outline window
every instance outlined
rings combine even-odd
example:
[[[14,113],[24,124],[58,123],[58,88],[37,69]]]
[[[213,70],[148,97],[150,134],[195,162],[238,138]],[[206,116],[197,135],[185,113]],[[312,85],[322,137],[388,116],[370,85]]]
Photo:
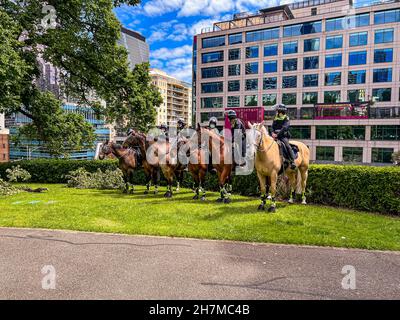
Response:
[[[316,126],[316,139],[319,140],[365,140],[365,126],[339,126],[329,125],[325,126],[321,125],[322,126]]]
[[[326,146],[317,146],[316,149],[316,160],[321,161],[334,161],[335,152],[335,148],[334,147]]]
[[[277,99],[277,95],[275,94],[263,94],[262,98],[263,100],[263,106],[272,106],[276,104]]]
[[[342,48],[343,46],[343,37],[341,34],[340,36],[336,36],[328,37],[326,39],[326,49],[335,49]]]
[[[297,102],[297,94],[295,93],[283,93],[282,96],[282,103],[286,105],[295,105]]]
[[[353,16],[338,18],[328,19],[326,22],[326,32],[339,30],[350,29],[356,27],[368,26],[370,21],[370,17],[368,13],[366,14],[360,14]]]
[[[382,63],[393,62],[393,50],[392,48],[390,49],[376,49],[374,52],[374,63]]]
[[[245,98],[245,106],[257,106],[258,104],[258,96],[256,95],[246,95]]]
[[[231,76],[236,76],[240,75],[240,64],[237,64],[233,65],[229,65],[228,68],[228,75]]]
[[[319,67],[319,58],[318,56],[315,56],[311,57],[304,57],[303,65],[303,69],[305,70],[312,69],[318,69]]]
[[[367,62],[367,52],[365,51],[360,51],[358,52],[350,52],[349,55],[349,65],[359,65],[366,64]]]
[[[202,48],[210,48],[214,47],[225,46],[225,36],[217,36],[219,37],[214,37],[206,38],[202,39]]]
[[[343,155],[343,161],[346,162],[358,162],[358,163],[362,162],[363,152],[363,148],[361,147],[343,147],[342,153]]]
[[[400,125],[377,125],[371,127],[372,131],[371,132],[371,140],[390,141],[400,141]]]
[[[345,27],[344,18],[333,18],[335,19],[330,19],[326,20],[326,31],[328,32],[338,30],[343,30]]]
[[[236,49],[230,49],[228,55],[228,59],[231,60],[239,60],[240,58],[240,49],[238,48]]]
[[[304,120],[306,120],[313,119],[314,115],[314,108],[301,108],[300,111],[300,118]]]
[[[393,28],[391,29],[384,29],[375,31],[375,44],[384,43],[389,43],[394,41],[394,30]]]
[[[232,34],[228,36],[229,40],[229,43],[230,45],[242,43],[242,33],[238,33],[236,34]]]
[[[231,92],[236,91],[240,91],[240,80],[234,80],[232,81],[228,81],[228,91]]]
[[[341,72],[334,72],[332,73],[326,73],[325,76],[325,86],[330,86],[341,85]]]
[[[257,46],[253,46],[251,47],[246,47],[246,58],[258,58],[259,54],[259,47]]]
[[[263,69],[264,73],[270,73],[277,72],[277,61],[265,61],[263,65]]]
[[[389,10],[377,12],[375,12],[374,19],[374,23],[377,24],[383,24],[387,23],[400,22],[400,10],[398,9],[394,9],[396,10]]]
[[[394,153],[394,149],[392,148],[372,148],[372,162],[375,163],[392,163],[392,154]]]
[[[391,82],[392,80],[392,68],[384,68],[382,69],[374,69],[373,72],[373,81],[374,83],[387,82]]]
[[[201,86],[201,92],[204,93],[212,93],[223,92],[223,82],[212,82],[208,83],[202,83]]]
[[[271,29],[265,29],[254,31],[252,31],[246,32],[246,42],[254,42],[270,40],[279,38],[280,30],[279,28],[273,28]]]
[[[351,33],[349,37],[349,45],[352,46],[358,46],[367,45],[368,43],[368,32],[359,32],[357,33]]]
[[[291,37],[309,34],[318,33],[322,31],[322,22],[320,21],[317,21],[313,22],[309,22],[301,24],[293,25],[284,27],[284,37]]]
[[[297,58],[293,58],[295,59],[284,59],[283,62],[283,71],[293,71],[297,70]]]
[[[335,54],[331,55],[327,55],[325,58],[325,67],[327,68],[338,67],[342,66],[342,54]]]
[[[246,79],[245,82],[245,90],[248,91],[258,90],[258,79]]]
[[[317,51],[321,50],[320,49],[320,40],[319,38],[315,38],[313,39],[305,39],[304,42],[304,52]]]
[[[263,81],[263,88],[264,90],[268,90],[277,89],[277,77],[270,77],[268,78],[264,78]]]
[[[291,126],[290,128],[290,132],[293,139],[303,139],[303,140],[312,138],[311,137],[311,126]]]
[[[317,15],[317,8],[311,8],[311,15],[313,16]]]
[[[219,62],[224,61],[224,52],[222,51],[218,51],[216,52],[203,53],[202,56],[202,63],[208,63]]]
[[[309,75],[303,75],[303,87],[318,87],[318,74],[311,74]]]
[[[356,89],[354,90],[349,90],[348,93],[348,98],[347,100],[352,103],[363,102],[365,102],[366,98],[366,93],[365,89]]]
[[[223,121],[224,119],[224,114],[221,112],[203,112],[199,115],[201,115],[201,122],[208,122],[208,120],[212,117],[216,117],[219,121]]]
[[[305,104],[317,104],[318,102],[318,92],[305,92],[307,93],[303,93],[302,103]]]
[[[325,91],[324,94],[324,103],[337,103],[341,102],[341,92],[339,91]]]
[[[375,100],[375,101],[382,102],[386,102],[391,101],[391,88],[380,88],[376,89],[373,89],[372,91],[372,95]]]
[[[284,76],[282,79],[282,88],[296,88],[297,86],[297,76]]]
[[[239,107],[240,107],[240,96],[228,96],[227,99],[227,104],[228,108]]]
[[[285,42],[283,45],[283,54],[293,54],[298,52],[298,42],[296,41],[292,42]]]
[[[366,83],[366,70],[358,70],[356,71],[349,71],[348,76],[348,84],[362,84]]]
[[[221,97],[208,97],[206,98],[201,98],[201,108],[222,108],[223,106],[223,98]]]
[[[202,78],[210,78],[223,77],[223,66],[220,66],[218,67],[202,68]]]
[[[270,45],[265,45],[264,48],[264,55],[265,57],[270,56],[274,56],[278,55],[278,44],[272,44]]]
[[[254,62],[250,63],[246,63],[245,66],[245,74],[258,74],[258,66],[259,66],[258,62]]]

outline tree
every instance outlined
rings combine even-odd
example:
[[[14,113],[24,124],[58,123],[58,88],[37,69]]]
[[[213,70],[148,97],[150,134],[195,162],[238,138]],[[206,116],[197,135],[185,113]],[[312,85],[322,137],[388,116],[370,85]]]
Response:
[[[0,111],[9,114],[19,112],[31,119],[32,123],[22,128],[21,133],[42,140],[52,155],[62,155],[73,149],[78,149],[93,144],[94,138],[93,129],[87,124],[82,115],[65,112],[59,99],[49,92],[41,92],[35,81],[40,74],[38,62],[38,56],[62,70],[62,80],[63,92],[82,106],[90,106],[100,115],[104,115],[109,122],[121,122],[144,131],[155,122],[155,108],[163,101],[156,87],[151,84],[148,64],[138,65],[133,72],[129,68],[126,49],[116,44],[120,36],[120,24],[113,12],[114,6],[138,4],[139,0],[76,0],[72,1],[56,0],[30,0],[22,1],[0,0]],[[56,16],[48,16],[47,5],[54,6]],[[55,23],[55,28],[45,28],[50,25],[52,18]]]

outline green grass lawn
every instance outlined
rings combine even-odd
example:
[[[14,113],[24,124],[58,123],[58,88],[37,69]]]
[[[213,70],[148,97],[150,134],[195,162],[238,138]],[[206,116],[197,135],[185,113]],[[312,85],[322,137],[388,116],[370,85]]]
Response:
[[[256,211],[260,200],[254,198],[234,196],[231,205],[216,203],[217,193],[209,193],[207,201],[192,201],[193,194],[191,190],[184,189],[172,199],[164,199],[163,194],[165,188],[161,188],[160,195],[143,195],[144,187],[137,187],[135,195],[124,195],[120,191],[71,189],[61,185],[40,185],[30,184],[31,187],[47,187],[50,191],[42,194],[22,193],[8,197],[0,197],[0,226],[9,227],[24,227],[58,229],[150,235],[238,240],[254,242],[261,242],[363,248],[374,249],[400,250],[400,218],[314,205],[291,205],[279,202],[276,214],[270,214]]]

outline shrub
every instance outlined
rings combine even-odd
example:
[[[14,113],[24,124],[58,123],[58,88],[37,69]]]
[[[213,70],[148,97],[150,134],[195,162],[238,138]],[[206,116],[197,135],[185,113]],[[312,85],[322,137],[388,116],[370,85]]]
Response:
[[[104,172],[99,169],[95,172],[92,173],[88,172],[83,168],[80,168],[74,171],[71,171],[69,175],[67,175],[68,180],[67,185],[69,187],[79,188],[86,189],[119,189],[123,187],[124,183],[121,170],[118,169],[114,170],[110,170],[108,169]]]
[[[23,169],[18,165],[18,166],[6,170],[7,176],[9,182],[19,182],[26,181],[30,180],[31,176],[29,172],[27,170]]]
[[[0,196],[8,196],[16,194],[20,192],[20,190],[14,187],[9,183],[4,181],[5,180],[0,179]]]

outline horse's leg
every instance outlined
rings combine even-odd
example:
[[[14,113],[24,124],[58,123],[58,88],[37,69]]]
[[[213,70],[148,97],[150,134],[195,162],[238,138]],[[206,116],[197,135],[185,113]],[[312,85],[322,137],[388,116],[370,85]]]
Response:
[[[127,194],[129,190],[129,172],[128,174],[125,170],[123,173],[123,177],[124,183],[123,193],[126,193]]]
[[[170,171],[172,171],[172,169],[168,168],[167,172],[165,172],[165,176],[167,180],[167,191],[164,195],[164,197],[169,198],[173,197],[172,196],[173,189],[173,179],[174,173]]]
[[[154,190],[154,194],[158,194],[159,190],[158,189],[160,181],[160,178],[161,170],[158,166],[158,168],[153,168],[153,178]]]
[[[300,171],[301,178],[301,182],[302,200],[302,204],[307,204],[306,199],[305,193],[306,189],[306,187],[308,176],[308,169],[303,169],[303,167]]]
[[[258,210],[265,210],[265,206],[267,198],[266,178],[265,176],[257,172],[257,176],[259,181],[261,195],[260,197],[261,203],[258,208]]]
[[[224,203],[229,203],[231,202],[232,186],[232,172],[228,167],[224,170],[226,170],[226,177],[227,175],[225,182],[226,180],[225,187],[226,193],[224,201]]]
[[[151,172],[149,172],[145,171],[146,179],[147,183],[146,184],[146,191],[145,189],[144,194],[148,194],[150,190],[152,176]]]
[[[217,199],[217,202],[223,202],[225,198],[227,192],[226,191],[225,186],[226,174],[224,169],[220,174],[219,172],[219,178],[218,176],[220,191],[220,198]]]
[[[296,189],[297,181],[296,177],[298,172],[289,170],[288,169],[287,174],[289,180],[290,192],[290,196],[288,202],[292,204],[294,203],[294,200],[296,196]]]
[[[276,210],[276,189],[278,176],[277,172],[273,171],[271,174],[271,184],[270,188],[271,192],[271,205],[269,209],[267,210],[270,212],[275,212]]]
[[[203,194],[202,195],[200,199],[201,200],[203,201],[206,200],[206,192],[204,188],[203,187],[203,183],[204,185],[206,172],[207,169],[203,170],[200,170],[199,177],[199,192]]]
[[[129,173],[129,180],[131,188],[130,193],[133,194],[135,190],[133,182],[134,172],[132,169]]]
[[[180,191],[180,187],[183,183],[184,172],[183,170],[178,173],[177,182],[176,192],[179,192]]]
[[[195,194],[192,199],[194,200],[198,200],[199,198],[200,185],[199,178],[198,174],[193,174],[193,178],[195,183]]]

